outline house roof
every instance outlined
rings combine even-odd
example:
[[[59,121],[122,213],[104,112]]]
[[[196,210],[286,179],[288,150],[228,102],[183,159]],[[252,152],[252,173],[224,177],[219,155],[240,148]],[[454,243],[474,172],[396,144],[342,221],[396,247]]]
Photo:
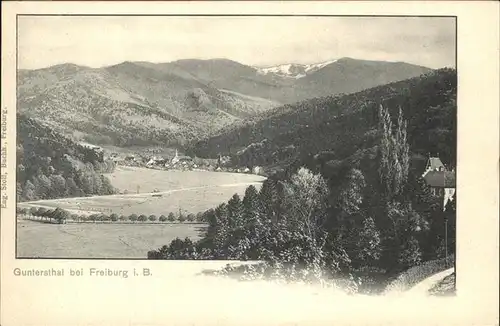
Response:
[[[432,187],[447,188],[455,188],[456,186],[456,176],[454,172],[450,171],[429,171],[424,177],[424,179],[428,185]]]
[[[440,159],[441,158],[435,157],[430,157],[428,161],[427,166],[426,168],[432,170],[437,170],[442,167],[444,168],[444,165]]]

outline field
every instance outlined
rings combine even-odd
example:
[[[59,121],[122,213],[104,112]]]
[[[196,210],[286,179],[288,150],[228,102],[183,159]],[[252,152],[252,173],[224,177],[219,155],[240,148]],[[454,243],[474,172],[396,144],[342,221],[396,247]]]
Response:
[[[259,189],[264,177],[248,174],[196,171],[173,171],[157,170],[133,167],[120,167],[112,174],[108,175],[111,182],[120,192],[127,192],[119,195],[86,197],[80,198],[69,198],[50,200],[44,200],[19,204],[20,207],[42,207],[51,208],[60,207],[68,210],[73,213],[84,214],[99,212],[108,214],[115,213],[120,215],[141,214],[149,215],[153,214],[158,216],[172,212],[177,213],[180,209],[185,213],[197,213],[214,207],[222,202],[229,200],[235,192],[243,196],[247,186],[253,184]],[[157,193],[151,193],[156,189]]]
[[[101,258],[147,258],[147,252],[161,247],[177,237],[182,238],[189,237],[193,240],[197,240],[204,233],[204,225],[200,224],[147,224],[143,225],[125,224],[94,224],[90,223],[80,224],[48,224],[24,220],[18,221],[17,248],[17,258],[24,258]]]
[[[108,176],[113,184],[121,193],[116,195],[74,198],[69,198],[20,203],[19,207],[43,207],[50,208],[61,207],[73,213],[90,214],[97,212],[124,214],[166,215],[170,212],[177,213],[180,209],[185,213],[196,213],[211,208],[229,199],[235,192],[243,196],[247,186],[253,184],[259,189],[264,177],[255,175],[218,172],[190,171],[166,171],[132,167],[119,167],[114,173]],[[90,223],[80,224],[47,224],[31,221],[19,220],[17,230],[17,257],[70,258],[146,258],[148,250],[157,249],[177,237],[182,238],[189,237],[195,240],[203,235],[204,224],[94,224]],[[159,192],[153,193],[156,188]]]

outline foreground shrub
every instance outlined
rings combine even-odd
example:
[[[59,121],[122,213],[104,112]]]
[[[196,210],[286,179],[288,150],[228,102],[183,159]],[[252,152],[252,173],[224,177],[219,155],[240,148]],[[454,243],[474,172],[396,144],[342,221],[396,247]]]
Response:
[[[272,263],[264,261],[254,263],[238,265],[228,265],[224,268],[220,270],[210,271],[205,271],[204,273],[218,276],[222,276],[236,279],[240,281],[250,281],[261,280],[272,281],[280,283],[288,283],[311,284],[320,285],[323,287],[332,288],[344,291],[346,293],[353,294],[358,292],[358,285],[355,279],[352,275],[343,276],[337,275],[335,276],[328,272],[324,271],[319,271],[313,267],[309,268],[297,268],[279,263]]]
[[[168,246],[166,245],[158,250],[153,250],[148,252],[148,259],[171,259],[178,260],[195,259],[199,259],[198,251],[194,243],[188,238],[186,238],[183,240],[176,238]]]

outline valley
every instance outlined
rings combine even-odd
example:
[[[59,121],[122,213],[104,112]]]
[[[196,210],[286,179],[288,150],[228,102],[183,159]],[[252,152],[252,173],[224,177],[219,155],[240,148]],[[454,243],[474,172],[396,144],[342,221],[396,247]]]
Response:
[[[243,195],[247,186],[254,184],[258,189],[265,178],[254,175],[218,172],[176,171],[164,171],[141,168],[119,167],[109,177],[113,186],[117,187],[120,192],[128,191],[132,193],[126,194],[45,200],[18,203],[19,208],[43,207],[49,209],[62,208],[73,214],[87,215],[100,213],[121,215],[140,214],[161,216],[181,211],[185,214],[203,212],[230,198],[235,193]],[[166,223],[130,224],[116,223],[110,224],[96,223],[71,223],[59,225],[46,224],[23,220],[18,220],[18,257],[73,258],[146,258],[147,252],[175,239],[188,237],[194,240],[203,236],[206,223]],[[39,246],[41,240],[44,244],[43,248]],[[139,186],[140,192],[136,193]],[[162,195],[157,197],[152,195]]]

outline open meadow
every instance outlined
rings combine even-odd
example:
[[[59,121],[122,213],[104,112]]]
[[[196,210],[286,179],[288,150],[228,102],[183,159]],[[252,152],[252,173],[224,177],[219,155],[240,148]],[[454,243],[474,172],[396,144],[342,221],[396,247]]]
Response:
[[[218,172],[194,171],[170,171],[131,167],[118,167],[114,173],[107,175],[112,183],[121,193],[116,195],[71,198],[67,198],[20,203],[19,207],[37,207],[54,208],[59,207],[78,214],[92,214],[98,212],[108,214],[115,213],[119,215],[144,214],[148,216],[152,214],[157,216],[166,215],[171,212],[177,213],[180,209],[185,213],[196,213],[204,211],[230,199],[233,194],[238,193],[242,198],[247,187],[252,184],[258,189],[265,178],[259,175]],[[153,193],[154,189],[159,192]]]
[[[157,216],[166,215],[171,212],[178,213],[179,209],[186,213],[196,213],[201,212],[227,201],[235,192],[243,197],[246,188],[252,183],[258,189],[265,178],[257,175],[216,172],[194,171],[169,171],[130,167],[118,167],[113,174],[107,175],[120,194],[105,196],[54,199],[19,203],[18,206],[23,208],[37,207],[54,208],[59,207],[67,210],[71,213],[88,215],[100,212],[107,214],[115,213],[120,215],[141,214],[148,216],[152,214]],[[153,224],[91,223],[45,224],[40,222],[20,220],[18,224],[17,239],[17,257],[70,258],[147,258],[147,252],[167,244],[177,237],[181,238],[190,237],[193,241],[203,236],[204,224],[179,223]]]
[[[178,237],[182,239],[189,237],[194,241],[203,235],[205,225],[201,224],[97,224],[90,223],[78,224],[52,224],[21,220],[17,226],[17,258],[24,258],[123,258],[147,258],[147,251],[157,249]]]

